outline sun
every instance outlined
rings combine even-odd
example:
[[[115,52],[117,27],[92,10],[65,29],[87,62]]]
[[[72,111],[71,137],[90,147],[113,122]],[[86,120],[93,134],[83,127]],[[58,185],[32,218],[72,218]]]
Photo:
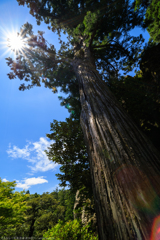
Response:
[[[22,36],[19,34],[15,32],[11,32],[13,33],[9,33],[7,37],[7,43],[9,48],[10,46],[11,50],[12,50],[16,53],[17,53],[22,50],[25,46],[25,41],[24,41]]]
[[[0,49],[4,49],[3,53],[0,54],[0,59],[8,54],[9,54],[9,56],[16,60],[17,56],[21,56],[26,57],[26,54],[30,48],[30,45],[28,44],[30,41],[30,36],[27,36],[27,30],[23,29],[18,30],[19,27],[15,26],[13,26],[12,23],[10,28],[7,28],[4,24],[3,28],[2,26],[0,26],[0,30],[2,33],[0,36]]]

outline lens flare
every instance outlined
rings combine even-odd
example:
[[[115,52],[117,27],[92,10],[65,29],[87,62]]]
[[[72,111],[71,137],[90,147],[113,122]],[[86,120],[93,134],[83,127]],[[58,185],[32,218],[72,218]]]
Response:
[[[3,54],[1,54],[0,58],[1,58],[7,54],[9,53],[10,56],[14,56],[12,57],[15,58],[18,56],[16,55],[21,55],[25,56],[26,52],[29,48],[28,43],[27,43],[29,39],[28,36],[27,38],[24,31],[23,34],[21,30],[20,34],[15,26],[15,28],[12,27],[11,29],[4,28],[1,26],[0,25],[1,32],[2,30],[2,34],[0,37],[0,48],[6,49],[5,50]]]
[[[146,175],[136,167],[131,165],[124,164],[119,168],[118,168],[114,174],[114,176],[117,180],[118,182],[125,191],[127,193],[130,203],[134,208],[135,209],[142,212],[150,218],[154,217],[159,211],[159,199],[155,188],[152,183]]]
[[[23,39],[20,35],[15,32],[11,33],[10,33],[7,40],[8,41],[8,45],[12,50],[17,52],[18,51],[22,50],[22,49],[25,45],[25,43]]]
[[[155,218],[153,223],[151,236],[150,240],[159,240],[160,238],[160,215]]]

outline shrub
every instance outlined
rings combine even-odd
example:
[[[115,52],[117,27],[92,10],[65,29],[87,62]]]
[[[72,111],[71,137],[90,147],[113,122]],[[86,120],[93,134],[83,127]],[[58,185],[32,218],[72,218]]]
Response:
[[[88,230],[90,226],[89,225],[83,226],[81,222],[77,220],[69,221],[65,223],[63,223],[60,219],[58,223],[53,228],[48,230],[43,236],[43,240],[46,239],[51,240],[69,240],[67,239],[74,240],[98,240],[98,236],[94,236],[96,235],[92,232]]]

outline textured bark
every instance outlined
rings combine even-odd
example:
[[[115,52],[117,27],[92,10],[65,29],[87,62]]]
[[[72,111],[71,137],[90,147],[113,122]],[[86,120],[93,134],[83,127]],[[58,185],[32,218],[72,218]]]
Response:
[[[99,234],[99,240],[126,240],[130,239],[145,240],[150,240],[153,227],[153,221],[160,213],[160,156],[155,148],[139,129],[121,106],[114,96],[107,87],[96,70],[93,61],[83,61],[83,59],[76,59],[71,63],[79,81],[80,98],[82,110],[81,113],[81,124],[88,151],[89,157],[93,189]],[[158,229],[154,229],[154,233],[158,233]]]

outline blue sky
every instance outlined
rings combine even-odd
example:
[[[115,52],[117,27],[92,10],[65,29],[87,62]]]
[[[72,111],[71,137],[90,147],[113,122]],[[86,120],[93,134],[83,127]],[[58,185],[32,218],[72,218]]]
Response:
[[[7,75],[10,70],[6,63],[5,58],[11,56],[9,52],[5,54],[6,48],[4,48],[4,33],[13,29],[19,31],[20,27],[27,22],[32,23],[34,32],[40,30],[45,31],[45,38],[50,42],[54,43],[56,48],[58,48],[58,36],[47,29],[46,25],[37,26],[34,18],[29,13],[29,9],[22,6],[18,6],[17,0],[0,0],[0,66],[1,71],[0,82],[0,112],[1,116],[0,121],[1,130],[0,151],[0,159],[1,163],[0,174],[1,179],[10,181],[17,180],[17,186],[16,190],[20,191],[24,189],[29,189],[31,193],[36,193],[50,192],[57,187],[59,182],[56,177],[55,174],[59,172],[59,167],[49,160],[43,151],[49,146],[50,141],[46,138],[46,134],[50,132],[50,123],[55,119],[59,121],[64,121],[69,115],[67,109],[61,106],[57,94],[53,94],[53,92],[43,86],[38,88],[38,86],[30,90],[22,91],[17,90],[20,84],[19,79],[10,80]]]
[[[53,94],[53,92],[43,86],[34,88],[23,92],[18,90],[20,83],[19,79],[10,80],[7,75],[10,70],[6,63],[5,57],[12,56],[10,52],[6,53],[7,48],[4,48],[4,36],[7,31],[12,31],[12,29],[18,31],[23,24],[27,22],[31,23],[33,26],[33,30],[36,34],[37,30],[46,31],[44,36],[48,42],[54,44],[57,49],[59,48],[58,40],[58,36],[47,29],[46,25],[41,23],[40,27],[36,25],[36,21],[29,13],[29,9],[22,6],[18,6],[17,0],[0,0],[0,74],[0,116],[1,135],[0,142],[0,159],[1,163],[0,174],[0,178],[4,181],[17,181],[16,191],[20,191],[24,189],[29,190],[31,194],[36,192],[40,194],[53,191],[57,187],[59,182],[56,177],[55,174],[59,172],[59,166],[48,160],[47,157],[43,151],[49,146],[50,142],[46,137],[46,133],[50,133],[50,123],[55,119],[59,121],[65,121],[65,118],[69,116],[67,109],[61,106],[57,94]],[[147,42],[149,38],[149,34],[136,28],[136,29],[132,31],[134,35],[142,33]]]

